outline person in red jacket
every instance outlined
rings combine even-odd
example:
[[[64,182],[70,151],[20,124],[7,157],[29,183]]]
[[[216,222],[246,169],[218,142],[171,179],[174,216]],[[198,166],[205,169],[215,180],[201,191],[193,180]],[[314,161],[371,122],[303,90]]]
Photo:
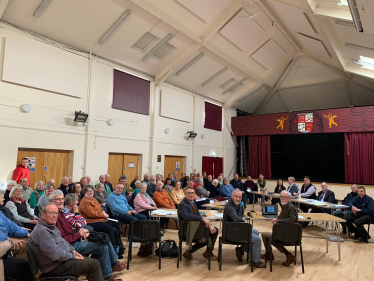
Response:
[[[30,181],[30,171],[28,167],[28,158],[22,158],[21,163],[21,164],[17,166],[13,173],[13,175],[12,180],[16,181],[19,185],[21,179],[23,178],[27,178],[29,183]]]

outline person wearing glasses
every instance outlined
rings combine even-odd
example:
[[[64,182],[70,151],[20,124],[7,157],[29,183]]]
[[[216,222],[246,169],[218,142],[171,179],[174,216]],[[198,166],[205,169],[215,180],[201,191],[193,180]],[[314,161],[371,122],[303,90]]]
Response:
[[[280,201],[282,209],[280,215],[272,219],[272,225],[279,223],[292,224],[298,223],[298,213],[297,209],[291,202],[291,194],[287,191],[282,191],[280,194]],[[261,255],[261,259],[265,259],[265,254],[267,260],[274,259],[273,254],[270,258],[270,248],[271,246],[268,240],[272,238],[272,232],[262,232],[262,239],[267,253]],[[274,245],[280,252],[286,255],[286,262],[281,263],[284,266],[288,266],[294,263],[295,259],[294,255],[287,250],[284,246]]]
[[[183,257],[187,259],[193,259],[193,253],[199,249],[207,245],[207,250],[203,254],[204,258],[209,259],[209,251],[210,253],[210,260],[217,260],[218,258],[213,253],[215,242],[217,238],[218,234],[218,229],[212,225],[208,219],[201,216],[199,212],[198,208],[194,200],[195,196],[195,190],[191,187],[187,187],[185,191],[185,197],[178,206],[178,212],[177,210],[179,222],[182,222],[183,220],[198,221],[203,221],[206,226],[210,231],[211,247],[212,248],[208,249],[208,242],[202,243],[197,243],[192,246],[184,252]]]

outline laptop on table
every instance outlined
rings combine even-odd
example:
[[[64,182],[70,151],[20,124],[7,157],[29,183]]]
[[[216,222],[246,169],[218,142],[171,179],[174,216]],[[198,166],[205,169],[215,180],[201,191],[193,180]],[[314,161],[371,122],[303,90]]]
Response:
[[[262,216],[266,217],[267,218],[276,218],[274,217],[278,216],[278,206],[276,205],[263,205],[262,208]]]

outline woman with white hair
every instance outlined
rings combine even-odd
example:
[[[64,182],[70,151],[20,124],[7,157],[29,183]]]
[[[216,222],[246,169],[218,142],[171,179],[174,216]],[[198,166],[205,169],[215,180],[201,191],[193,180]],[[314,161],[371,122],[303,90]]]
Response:
[[[23,188],[21,185],[17,185],[12,188],[12,189],[10,193],[10,200],[6,203],[6,207],[12,212],[16,220],[21,222],[24,226],[25,227],[31,229],[32,231],[38,221],[38,217],[34,215],[32,210],[27,202],[21,198],[23,194]]]
[[[35,185],[34,189],[30,196],[30,207],[34,209],[37,207],[37,204],[40,198],[44,193],[44,191],[45,183],[42,181],[37,181]]]
[[[4,198],[5,198],[4,203],[5,205],[10,199],[9,195],[10,193],[10,192],[15,185],[17,185],[17,182],[13,180],[11,180],[7,182],[7,190],[5,191]]]
[[[39,214],[41,214],[41,212],[44,206],[49,203],[49,197],[50,193],[52,193],[55,189],[55,187],[53,183],[47,183],[47,184],[44,188],[44,193],[40,198],[37,204],[39,210]]]

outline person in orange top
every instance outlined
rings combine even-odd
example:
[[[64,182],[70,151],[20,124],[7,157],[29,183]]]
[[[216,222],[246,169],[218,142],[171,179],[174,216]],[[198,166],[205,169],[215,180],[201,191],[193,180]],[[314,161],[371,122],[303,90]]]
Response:
[[[175,207],[174,203],[168,194],[166,190],[163,190],[163,182],[160,180],[158,180],[156,184],[156,190],[153,196],[153,199],[156,204],[157,207],[160,208],[175,209]]]
[[[120,226],[118,222],[110,221],[108,220],[108,216],[102,208],[101,204],[93,197],[94,193],[94,189],[92,185],[86,185],[83,190],[84,196],[81,201],[79,207],[79,212],[81,216],[85,218],[87,222],[87,224],[94,228],[94,230],[98,232],[102,232],[106,233],[109,237],[113,246],[117,251],[116,244],[116,239],[120,239]]]

